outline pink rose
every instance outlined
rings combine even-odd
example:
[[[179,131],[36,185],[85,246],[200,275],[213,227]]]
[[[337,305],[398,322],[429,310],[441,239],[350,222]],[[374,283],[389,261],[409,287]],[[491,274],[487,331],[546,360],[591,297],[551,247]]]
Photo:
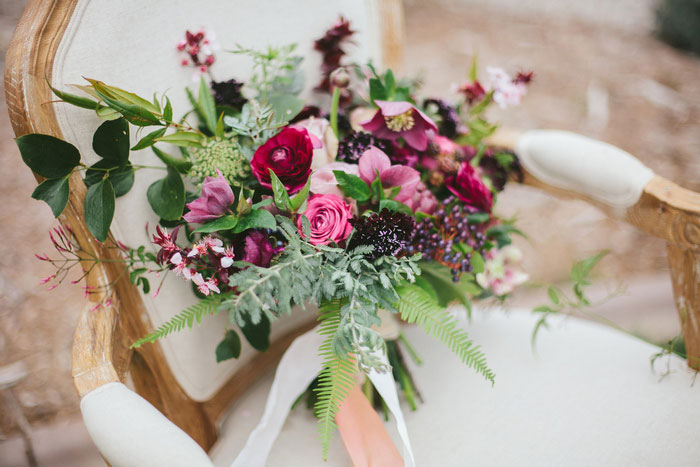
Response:
[[[344,195],[337,184],[337,181],[333,170],[339,170],[359,177],[358,164],[350,164],[342,162],[334,162],[324,166],[321,168],[314,171],[311,176],[310,191],[316,194],[334,194],[342,197]]]
[[[251,163],[252,172],[263,187],[271,189],[271,178],[268,170],[272,168],[275,174],[291,194],[299,190],[306,184],[311,171],[311,165],[313,157],[313,146],[312,141],[307,130],[285,127],[275,136],[271,138],[256,150]]]
[[[309,242],[315,245],[326,245],[332,242],[339,243],[348,237],[352,230],[352,226],[349,221],[352,217],[352,207],[340,197],[334,194],[317,194],[310,197],[304,215],[309,219],[311,227],[311,235]],[[297,225],[300,232],[302,232],[302,218],[300,215],[297,220]]]
[[[486,186],[476,171],[468,161],[464,161],[461,165],[456,175],[445,178],[445,184],[449,190],[467,206],[472,208],[477,211],[486,212],[490,212],[492,207],[493,201],[491,190]]]
[[[420,175],[418,171],[410,167],[399,165],[392,165],[388,156],[376,147],[373,146],[363,153],[358,162],[359,176],[369,185],[374,181],[378,172],[383,188],[402,187],[394,199],[397,201],[404,203],[411,200],[420,182]]]
[[[402,101],[385,101],[375,100],[375,104],[379,107],[372,119],[361,124],[365,129],[378,138],[394,140],[402,137],[408,145],[419,151],[424,151],[428,145],[429,134],[438,132],[437,126],[429,117],[408,102]]]
[[[188,204],[189,212],[182,217],[189,223],[201,223],[218,218],[224,214],[234,202],[234,195],[230,186],[219,170],[217,168],[217,177],[206,177],[202,187],[202,196],[194,201]]]

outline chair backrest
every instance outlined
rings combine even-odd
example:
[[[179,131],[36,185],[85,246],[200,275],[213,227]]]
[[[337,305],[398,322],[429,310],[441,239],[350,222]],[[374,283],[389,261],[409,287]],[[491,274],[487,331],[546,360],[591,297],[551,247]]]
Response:
[[[8,52],[6,75],[8,103],[16,136],[31,132],[52,134],[75,144],[89,163],[98,160],[91,147],[92,135],[101,122],[93,112],[64,104],[46,105],[53,99],[44,78],[58,90],[84,83],[83,77],[92,77],[144,96],[166,92],[178,117],[190,107],[183,87],[197,88],[192,79],[192,69],[181,67],[176,47],[186,31],[203,27],[213,31],[222,47],[212,71],[215,78],[247,80],[252,67],[245,58],[224,52],[238,44],[253,48],[297,42],[299,54],[305,56],[306,95],[320,78],[320,55],[313,51],[313,42],[342,15],[350,21],[354,31],[353,44],[347,48],[351,60],[397,65],[400,54],[402,14],[400,0],[309,0],[302,3],[277,0],[214,1],[162,1],[56,0],[52,2],[30,1]],[[82,376],[88,361],[107,361],[121,379],[129,368],[136,389],[207,448],[213,441],[213,424],[221,411],[257,374],[281,352],[274,348],[266,355],[244,348],[240,359],[216,364],[214,349],[223,336],[227,318],[223,314],[203,321],[201,329],[172,336],[156,345],[147,345],[132,356],[127,344],[197,301],[187,284],[174,278],[165,282],[157,298],[142,293],[122,279],[116,288],[117,300],[112,308],[94,311],[104,321],[97,325],[94,316],[85,316],[76,336],[94,335],[99,328],[109,344],[74,351],[74,375]],[[162,174],[157,170],[142,170],[137,173],[135,187],[125,196],[118,199],[111,235],[129,246],[149,245],[146,223],[153,227],[159,220],[145,201],[147,187]],[[82,248],[109,259],[114,254],[91,240],[82,218],[83,184],[73,183],[74,191],[64,218],[73,228]],[[281,349],[314,315],[298,313],[273,324],[273,339]],[[121,273],[119,266],[105,264],[89,278],[96,284],[108,283]],[[132,161],[145,165],[159,165],[159,161],[149,149],[132,156]],[[93,381],[75,379],[79,392],[84,393],[97,386]],[[183,399],[190,405],[187,411],[180,406]],[[197,422],[186,421],[196,411]],[[119,329],[110,335],[110,325]],[[236,386],[227,383],[237,378]]]

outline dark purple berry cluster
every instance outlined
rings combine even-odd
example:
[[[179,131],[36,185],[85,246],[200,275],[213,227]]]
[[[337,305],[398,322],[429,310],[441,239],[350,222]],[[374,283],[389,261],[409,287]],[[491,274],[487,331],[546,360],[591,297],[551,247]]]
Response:
[[[344,162],[357,164],[359,159],[366,150],[371,146],[376,147],[390,156],[392,147],[390,141],[378,138],[367,132],[358,132],[352,131],[339,143],[338,152],[336,159]]]
[[[354,232],[349,245],[349,250],[361,245],[373,245],[374,249],[367,259],[374,259],[384,256],[396,256],[406,253],[409,246],[412,235],[416,228],[416,223],[412,216],[384,209],[377,213],[373,213],[350,221],[354,228]]]
[[[440,119],[438,127],[440,135],[444,136],[448,138],[453,138],[457,135],[461,125],[459,116],[455,108],[442,99],[433,98],[424,101],[423,106],[426,108],[433,106]]]
[[[467,217],[469,212],[462,209],[461,203],[457,202],[454,197],[450,196],[444,200],[432,217],[426,217],[417,224],[408,253],[422,253],[424,261],[435,261],[447,267],[451,270],[453,282],[458,282],[462,273],[471,271],[471,253],[462,251],[461,245],[466,245],[477,251],[483,250],[486,240],[482,224],[470,224]]]
[[[241,88],[245,84],[234,79],[230,79],[230,80],[218,82],[212,81],[211,87],[215,103],[220,106],[230,106],[240,111],[247,100],[241,93]]]

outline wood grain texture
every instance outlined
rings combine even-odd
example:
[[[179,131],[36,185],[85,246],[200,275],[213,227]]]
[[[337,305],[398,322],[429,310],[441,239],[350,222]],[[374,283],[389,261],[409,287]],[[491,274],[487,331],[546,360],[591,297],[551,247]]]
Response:
[[[87,277],[87,285],[100,289],[112,284],[104,293],[90,295],[90,302],[81,315],[75,334],[73,346],[73,378],[80,397],[108,382],[125,381],[129,372],[136,391],[207,450],[216,442],[216,426],[223,413],[255,381],[273,367],[294,338],[312,325],[306,324],[276,340],[267,352],[258,355],[228,380],[209,401],[199,402],[190,398],[179,385],[169,367],[159,344],[149,344],[134,351],[129,348],[129,344],[153,330],[137,288],[130,284],[122,264],[107,261],[96,266]],[[16,137],[33,132],[62,137],[52,104],[55,99],[45,80],[51,80],[54,57],[78,0],[29,0],[15,31],[7,52],[5,70],[5,88],[10,117]],[[71,191],[68,204],[59,221],[71,227],[77,242],[87,255],[110,261],[118,258],[118,253],[96,241],[88,231],[83,218],[83,201],[86,191],[80,175],[75,173],[70,177]],[[378,0],[382,19],[381,49],[385,62],[394,66],[400,62],[403,24],[401,0]],[[94,307],[110,297],[111,305]]]
[[[598,207],[612,217],[623,220],[652,235],[666,240],[668,247],[668,257],[676,307],[678,311],[688,359],[688,364],[695,369],[700,369],[700,194],[684,188],[656,174],[645,186],[638,202],[625,210],[614,209],[600,202],[575,192],[546,184],[524,170],[522,183],[538,188],[559,197],[583,200]],[[520,129],[499,129],[490,139],[490,143],[514,151],[518,140],[523,133]]]

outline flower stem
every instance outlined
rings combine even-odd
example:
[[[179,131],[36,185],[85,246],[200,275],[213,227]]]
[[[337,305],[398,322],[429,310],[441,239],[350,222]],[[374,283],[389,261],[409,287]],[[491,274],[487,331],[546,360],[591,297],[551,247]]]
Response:
[[[336,137],[338,137],[338,112],[340,97],[340,93],[341,89],[339,87],[335,87],[333,91],[331,108],[330,113],[330,125]]]

